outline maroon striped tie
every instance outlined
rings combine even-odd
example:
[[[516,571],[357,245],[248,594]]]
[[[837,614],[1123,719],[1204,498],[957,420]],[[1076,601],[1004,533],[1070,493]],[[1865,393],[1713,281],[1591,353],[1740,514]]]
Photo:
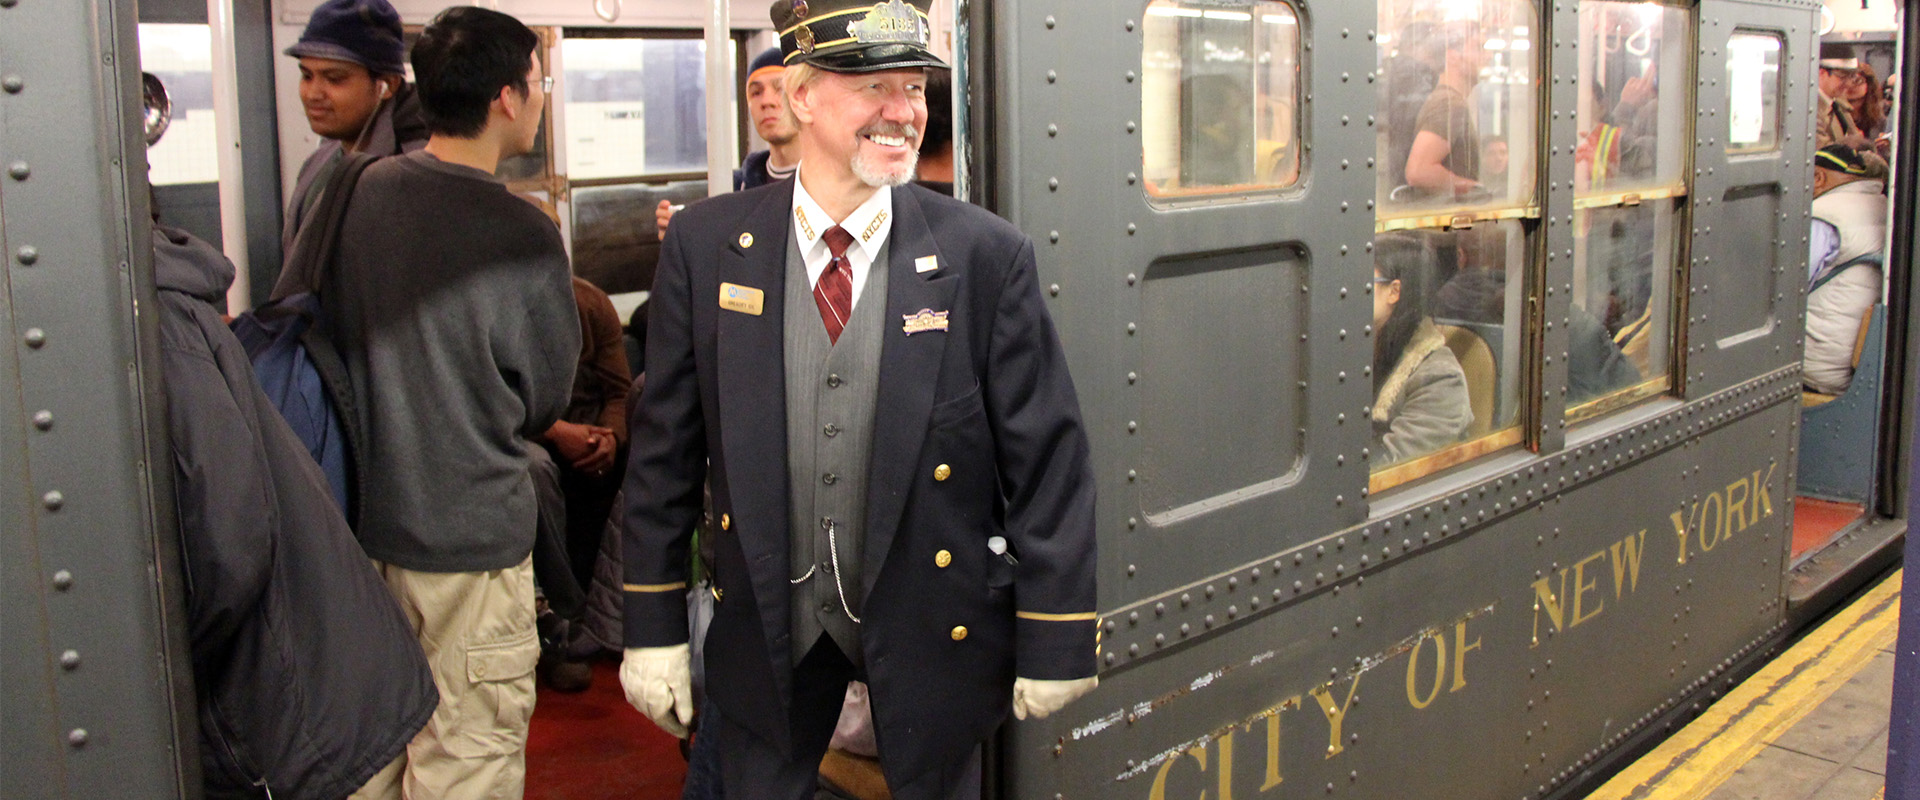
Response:
[[[836,343],[849,318],[852,302],[852,285],[850,264],[845,254],[854,237],[838,225],[825,230],[823,238],[828,245],[832,258],[813,289],[813,294],[831,343]]]

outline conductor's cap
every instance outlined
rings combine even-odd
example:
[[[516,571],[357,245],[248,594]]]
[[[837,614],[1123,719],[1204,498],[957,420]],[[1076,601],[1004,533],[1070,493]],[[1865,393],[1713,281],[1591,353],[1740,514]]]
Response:
[[[927,10],[931,0],[883,0],[877,3],[866,0],[775,0],[770,9],[771,20],[779,34],[784,64],[805,63],[826,71],[856,73],[915,67],[945,68],[949,66],[930,51],[931,28]]]

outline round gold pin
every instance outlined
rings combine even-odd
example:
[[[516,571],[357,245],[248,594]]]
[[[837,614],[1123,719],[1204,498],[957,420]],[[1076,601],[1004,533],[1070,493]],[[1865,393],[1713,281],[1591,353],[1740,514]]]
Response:
[[[740,248],[752,248],[754,241],[754,236],[750,233],[742,233],[739,237],[738,241]]]
[[[937,552],[934,559],[936,566],[943,569],[951,565],[952,559],[950,551],[943,549]]]
[[[793,0],[791,7],[794,17],[798,19],[804,19],[810,14],[810,9],[807,0]]]
[[[811,53],[815,46],[815,38],[813,33],[810,28],[803,25],[796,30],[794,34],[796,45],[801,53]]]

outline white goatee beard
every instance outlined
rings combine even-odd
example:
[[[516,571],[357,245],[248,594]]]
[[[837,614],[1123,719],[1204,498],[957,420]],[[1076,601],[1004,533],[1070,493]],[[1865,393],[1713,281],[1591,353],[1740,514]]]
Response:
[[[850,166],[854,175],[864,183],[874,188],[882,188],[902,186],[909,182],[916,176],[917,160],[917,153],[913,153],[900,167],[897,171],[889,171],[885,168],[871,163],[862,154],[856,153],[850,161]]]

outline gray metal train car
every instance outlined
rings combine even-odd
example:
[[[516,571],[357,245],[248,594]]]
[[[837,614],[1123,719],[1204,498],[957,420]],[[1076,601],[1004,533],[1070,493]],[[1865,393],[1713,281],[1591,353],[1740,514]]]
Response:
[[[940,6],[955,64],[961,193],[1017,223],[1037,244],[1046,290],[1082,396],[1099,478],[1101,688],[1055,717],[1008,726],[988,761],[988,795],[1011,798],[1559,798],[1687,718],[1893,554],[1904,523],[1912,322],[1898,301],[1880,316],[1851,388],[1822,419],[1822,449],[1862,462],[1821,495],[1858,512],[1834,539],[1794,548],[1803,436],[1801,376],[1820,6],[1801,0],[1378,0],[1377,4],[1299,0],[965,0]],[[157,393],[135,2],[131,0],[0,0],[0,325],[12,342],[0,350],[0,473],[9,489],[0,536],[4,795],[27,797],[197,797],[191,684],[182,641],[168,463]],[[619,2],[489,2],[574,36]],[[243,38],[280,36],[307,1],[239,2]],[[1907,299],[1912,207],[1897,206],[1888,297]],[[606,181],[563,187],[552,163],[537,179],[577,204]],[[659,12],[662,19],[726,18],[724,7]],[[580,208],[561,213],[582,259]],[[280,170],[292,152],[245,154]],[[683,166],[653,184],[702,178]]]

